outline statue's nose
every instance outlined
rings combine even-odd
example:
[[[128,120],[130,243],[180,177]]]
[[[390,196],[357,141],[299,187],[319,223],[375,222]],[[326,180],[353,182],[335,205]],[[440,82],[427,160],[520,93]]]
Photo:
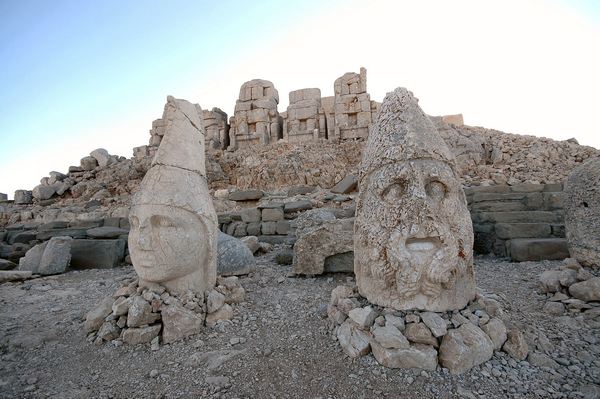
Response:
[[[150,250],[151,248],[151,242],[150,229],[146,227],[142,226],[141,226],[139,230],[138,244],[140,248],[146,250]]]

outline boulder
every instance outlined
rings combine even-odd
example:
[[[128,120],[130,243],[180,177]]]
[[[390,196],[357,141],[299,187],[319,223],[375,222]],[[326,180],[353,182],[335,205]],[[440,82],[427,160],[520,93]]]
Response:
[[[561,270],[546,270],[540,275],[539,279],[541,291],[544,293],[552,293],[560,291],[561,287],[560,280],[561,274]]]
[[[600,266],[600,158],[596,157],[588,160],[581,165],[573,169],[565,182],[564,188],[565,196],[564,207],[566,234],[569,251],[572,257],[576,258],[582,265],[590,267],[595,266]]]
[[[306,216],[303,215],[298,218],[298,227],[296,232],[297,240],[294,247],[293,271],[297,274],[317,275],[325,272],[325,263],[327,259],[333,256],[348,253],[353,251],[354,218],[325,220],[319,223],[310,224],[302,219]],[[330,270],[353,271],[353,265],[351,269],[346,262],[337,262],[337,267],[333,268],[331,259],[328,264]],[[340,265],[348,267],[346,268],[339,267]],[[313,217],[308,214],[308,218]]]
[[[94,157],[90,156],[88,156],[81,159],[80,162],[81,169],[85,171],[91,171],[95,169],[98,165],[98,161]]]
[[[480,327],[490,338],[493,344],[494,350],[500,350],[507,339],[507,330],[505,324],[500,319],[496,318],[492,318],[489,322]]]
[[[254,255],[260,248],[260,243],[257,236],[247,236],[240,239],[248,248]]]
[[[163,306],[161,311],[163,326],[162,339],[164,343],[170,343],[178,341],[202,331],[204,320],[203,314],[194,312],[181,306],[176,304]]]
[[[452,374],[459,374],[490,359],[493,355],[494,345],[489,336],[476,326],[470,323],[465,323],[458,328],[449,330],[442,340],[439,351],[440,364],[444,367],[448,368]]]
[[[90,153],[90,156],[94,158],[97,162],[100,167],[106,167],[111,161],[111,157],[107,150],[102,148],[98,148]]]
[[[218,321],[225,320],[231,320],[233,317],[233,308],[229,304],[225,304],[215,312],[207,314],[206,317],[206,325],[209,327],[214,327]]]
[[[574,297],[583,301],[589,302],[590,301],[600,301],[600,277],[595,277],[584,281],[573,284],[569,287],[569,293]]]
[[[56,193],[58,186],[57,184],[49,185],[44,185],[40,184],[34,188],[32,192],[33,198],[34,198],[41,201],[42,200],[46,200],[51,198]]]
[[[235,275],[243,275],[252,272],[255,268],[255,260],[252,252],[245,243],[238,239],[223,233],[219,232],[218,236],[217,251],[217,273],[222,276]]]
[[[385,348],[376,341],[371,341],[371,349],[376,360],[385,367],[407,369],[414,368],[426,370],[435,370],[437,366],[437,351],[432,347],[427,345],[415,344],[408,347],[399,349],[389,348]]]
[[[48,241],[41,258],[38,270],[34,273],[45,275],[59,274],[65,272],[70,263],[71,257],[71,245],[73,240],[71,237],[61,236],[52,238]]]
[[[18,270],[23,271],[27,271],[36,272],[39,268],[43,253],[45,249],[49,242],[44,242],[33,247],[27,251],[24,257],[19,260],[19,265]]]
[[[125,253],[125,241],[120,239],[116,240],[84,239],[76,239],[72,241],[71,252],[71,267],[79,269],[100,268],[112,268],[117,266],[123,261]]]
[[[508,337],[502,349],[512,357],[516,359],[521,361],[526,359],[529,351],[528,345],[522,332],[520,330],[514,329],[509,330],[507,334]]]

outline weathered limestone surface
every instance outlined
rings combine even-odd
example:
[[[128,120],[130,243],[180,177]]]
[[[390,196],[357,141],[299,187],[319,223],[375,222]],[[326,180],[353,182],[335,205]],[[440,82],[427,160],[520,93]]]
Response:
[[[327,132],[326,117],[321,104],[321,93],[319,88],[310,88],[293,91],[289,93],[289,105],[285,114],[282,114],[283,122],[283,138],[290,142],[310,141],[320,138],[327,138]]]
[[[324,273],[327,259],[333,256],[346,253],[353,251],[353,238],[354,218],[340,219],[336,219],[334,215],[329,212],[321,210],[311,210],[302,215],[298,219],[297,240],[294,246],[293,268],[293,272],[297,274],[315,275]]]
[[[600,267],[600,158],[592,158],[572,171],[565,183],[565,220],[566,234],[570,255],[578,260],[582,265]]]
[[[338,141],[347,139],[366,138],[369,134],[369,127],[374,120],[374,116],[377,112],[377,104],[370,100],[370,96],[367,92],[367,85],[366,68],[361,68],[359,74],[353,73],[347,73],[337,79],[334,83],[333,118],[335,124],[328,138],[331,140]]]
[[[254,79],[243,84],[240,89],[239,98],[236,103],[234,114],[230,119],[230,144],[228,149],[233,150],[240,148],[246,148],[254,146],[258,144],[266,144],[276,141],[282,137],[281,128],[281,118],[277,110],[277,106],[279,102],[279,95],[272,82],[260,79]]]
[[[219,108],[216,107],[211,110],[202,110],[202,118],[203,124],[206,134],[205,142],[207,150],[213,150],[218,149],[223,150],[227,148],[229,144],[229,126],[226,113]]]
[[[129,248],[134,267],[140,278],[140,285],[144,282],[160,283],[176,294],[190,290],[201,295],[216,284],[217,243],[217,219],[208,190],[206,179],[204,149],[204,134],[199,114],[199,106],[168,96],[163,119],[166,123],[166,130],[153,162],[132,202],[132,206],[129,216],[131,227],[129,238]]]
[[[419,107],[412,94],[403,87],[387,94],[365,148],[359,176],[359,196],[354,236],[355,270],[359,292],[372,303],[401,310],[414,309],[441,311],[462,309],[475,295],[475,286],[472,255],[473,231],[465,197],[454,168],[454,158],[429,119]]]

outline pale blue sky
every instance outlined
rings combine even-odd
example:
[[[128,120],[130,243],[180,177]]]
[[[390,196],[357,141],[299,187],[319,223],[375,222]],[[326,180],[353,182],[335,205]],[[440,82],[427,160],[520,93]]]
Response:
[[[600,63],[600,2],[592,0],[571,2],[530,0],[483,2],[477,0],[443,1],[328,0],[278,1],[86,1],[0,0],[0,191],[12,195],[17,188],[31,189],[51,170],[65,171],[97,147],[107,148],[109,152],[130,157],[132,147],[147,144],[152,120],[160,117],[167,94],[197,102],[204,108],[219,107],[231,114],[241,83],[254,78],[271,79],[280,92],[280,112],[285,111],[288,91],[306,87],[319,87],[324,95],[331,95],[335,78],[364,65],[368,71],[368,86],[373,99],[380,101],[386,92],[403,85],[414,91],[429,114],[463,113],[467,123],[518,133],[534,134],[560,139],[575,137],[583,143],[600,147],[600,135],[596,121]]]

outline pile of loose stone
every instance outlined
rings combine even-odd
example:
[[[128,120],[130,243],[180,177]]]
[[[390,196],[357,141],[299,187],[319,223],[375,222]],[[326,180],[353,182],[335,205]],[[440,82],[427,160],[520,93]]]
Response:
[[[543,308],[545,312],[554,315],[561,315],[567,310],[571,313],[583,313],[590,316],[600,315],[600,277],[595,276],[591,271],[583,267],[574,258],[569,258],[564,260],[562,265],[558,269],[545,271],[539,276],[541,292],[547,294],[547,301]]]
[[[333,322],[335,336],[346,354],[353,358],[367,355],[372,352],[376,360],[385,367],[393,368],[435,370],[438,366],[446,368],[453,374],[459,374],[491,359],[494,351],[503,350],[515,359],[524,360],[530,351],[521,331],[514,328],[507,328],[503,320],[505,315],[498,297],[492,294],[480,294],[463,309],[459,311],[435,312],[412,310],[408,311],[400,311],[371,304],[358,294],[356,286],[341,285],[333,290],[327,311],[329,319]]]
[[[245,297],[245,291],[236,276],[218,277],[216,287],[199,296],[190,291],[183,295],[175,295],[168,292],[162,285],[145,283],[141,287],[136,279],[125,280],[123,286],[115,292],[113,296],[105,298],[97,307],[87,313],[84,325],[89,341],[99,345],[108,341],[118,346],[124,343],[133,345],[151,342],[152,350],[158,350],[160,342],[167,344],[178,341],[202,331],[204,326],[218,328],[233,317],[232,304],[243,302]]]

